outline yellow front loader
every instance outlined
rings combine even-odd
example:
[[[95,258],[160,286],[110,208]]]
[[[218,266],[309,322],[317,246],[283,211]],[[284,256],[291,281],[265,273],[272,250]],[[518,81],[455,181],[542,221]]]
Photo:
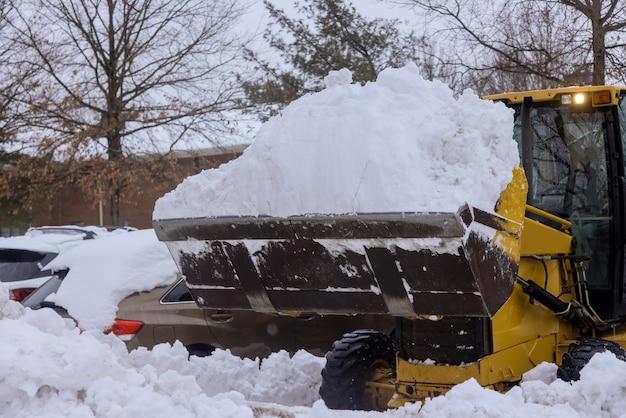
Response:
[[[309,312],[346,315],[365,314],[391,315],[397,319],[393,333],[359,329],[344,335],[327,354],[320,394],[330,409],[385,409],[446,393],[453,386],[474,377],[482,386],[504,391],[521,381],[522,374],[544,361],[559,364],[558,377],[569,381],[578,379],[580,371],[594,353],[607,350],[626,360],[624,253],[626,241],[626,199],[624,142],[626,138],[626,87],[587,86],[491,95],[484,99],[502,102],[516,111],[511,133],[518,143],[522,164],[494,208],[461,207],[456,213],[364,213],[347,216],[288,217],[224,217],[205,219],[173,219],[153,221],[158,237],[167,244],[199,307],[254,310],[261,312]]]

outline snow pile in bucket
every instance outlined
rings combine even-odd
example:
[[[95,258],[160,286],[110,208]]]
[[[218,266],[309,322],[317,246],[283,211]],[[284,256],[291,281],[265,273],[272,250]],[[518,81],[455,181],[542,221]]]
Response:
[[[325,79],[327,88],[318,93],[305,96],[291,103],[282,113],[262,126],[253,142],[240,157],[216,169],[207,170],[186,179],[174,190],[156,202],[152,219],[266,215],[282,217],[307,214],[345,214],[363,212],[453,212],[466,203],[491,212],[501,192],[512,177],[512,170],[519,162],[517,146],[512,137],[512,111],[503,105],[482,100],[468,90],[456,99],[446,84],[423,80],[414,64],[402,68],[384,70],[376,81],[365,85],[351,84],[351,74],[346,70],[333,72]]]

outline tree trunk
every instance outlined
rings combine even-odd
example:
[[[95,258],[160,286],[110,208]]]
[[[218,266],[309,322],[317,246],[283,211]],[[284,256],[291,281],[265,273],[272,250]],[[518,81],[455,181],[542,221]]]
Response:
[[[605,45],[606,28],[603,26],[601,14],[602,0],[593,0],[592,5],[590,18],[592,26],[592,41],[593,63],[593,68],[592,85],[601,85],[605,84],[606,63],[605,58],[606,54]]]
[[[121,210],[121,198],[123,193],[124,175],[124,171],[121,166],[123,158],[121,143],[122,142],[120,129],[117,125],[118,123],[116,118],[110,121],[111,127],[107,138],[108,146],[108,155],[109,163],[117,167],[120,173],[117,173],[116,180],[111,179],[109,183],[110,209],[111,223],[114,226],[123,226],[122,220],[120,218]]]

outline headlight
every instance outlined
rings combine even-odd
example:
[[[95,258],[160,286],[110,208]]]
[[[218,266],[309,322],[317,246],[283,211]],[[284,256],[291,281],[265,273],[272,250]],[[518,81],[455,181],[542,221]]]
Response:
[[[561,96],[561,104],[566,105],[570,105],[572,102],[571,94],[564,94],[562,95]]]
[[[592,92],[591,95],[587,93],[576,93],[572,94],[568,93],[561,95],[561,105],[571,105],[580,106],[584,105],[590,108],[591,106],[595,107],[609,105],[612,103],[612,99],[610,91],[598,91],[596,92]]]
[[[561,103],[564,105],[569,105],[573,104],[578,105],[584,104],[586,101],[586,95],[583,93],[575,93],[574,95],[570,94],[565,94],[561,95]]]

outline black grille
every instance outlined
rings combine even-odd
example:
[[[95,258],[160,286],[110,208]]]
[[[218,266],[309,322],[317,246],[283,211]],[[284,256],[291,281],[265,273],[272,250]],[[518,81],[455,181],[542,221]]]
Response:
[[[402,358],[407,360],[422,361],[431,360],[439,364],[445,364],[456,365],[473,362],[491,352],[490,320],[486,318],[464,317],[444,317],[436,320],[423,318],[413,319],[400,318],[400,331],[397,335]]]

